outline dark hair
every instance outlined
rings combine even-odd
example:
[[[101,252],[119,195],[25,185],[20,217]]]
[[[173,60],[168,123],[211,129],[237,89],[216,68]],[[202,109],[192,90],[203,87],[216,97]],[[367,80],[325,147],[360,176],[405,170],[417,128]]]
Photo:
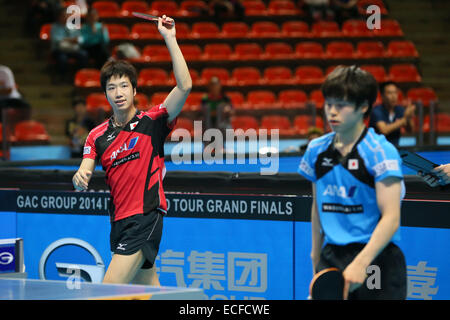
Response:
[[[101,70],[100,79],[102,89],[106,94],[106,84],[109,79],[114,76],[122,77],[123,76],[128,76],[134,90],[137,86],[137,72],[133,65],[126,61],[122,60],[108,60],[103,66]]]
[[[398,87],[396,83],[392,81],[387,81],[380,84],[380,93],[383,94],[384,94],[385,90],[386,87],[390,85],[394,85],[394,86]]]
[[[84,98],[77,96],[73,98],[72,102],[72,106],[73,108],[77,106],[79,104],[83,104],[85,105],[86,103]]]
[[[372,74],[357,67],[354,65],[349,67],[339,66],[330,73],[327,77],[321,88],[323,95],[325,99],[329,98],[342,99],[354,103],[357,109],[363,106],[367,105],[368,109],[364,115],[365,118],[370,114],[373,103],[376,101],[378,90],[377,82]]]

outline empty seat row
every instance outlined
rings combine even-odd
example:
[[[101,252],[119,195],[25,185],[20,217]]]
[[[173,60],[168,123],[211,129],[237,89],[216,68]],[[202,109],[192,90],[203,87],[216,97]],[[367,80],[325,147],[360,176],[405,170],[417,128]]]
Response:
[[[224,68],[204,68],[200,74],[194,69],[189,69],[194,85],[206,85],[212,77],[218,77],[224,86],[242,86],[255,85],[259,86],[272,85],[320,85],[324,80],[326,75],[330,73],[336,66],[327,67],[325,75],[321,68],[316,66],[299,66],[293,72],[290,68],[282,66],[266,67],[263,72],[254,67],[239,67],[235,68],[230,72]],[[421,82],[421,77],[416,67],[411,64],[394,64],[389,69],[388,75],[383,66],[375,65],[363,65],[361,68],[373,74],[377,81],[382,82],[389,80],[397,82]],[[175,84],[173,75],[168,75],[167,71],[161,68],[144,68],[139,72],[138,79],[138,86],[170,86]],[[100,71],[96,69],[80,69],[75,75],[75,79],[74,83],[76,87],[93,88],[100,87]]]
[[[343,23],[342,31],[336,22],[328,21],[322,21],[314,23],[311,27],[306,23],[301,21],[289,21],[282,23],[281,27],[274,22],[268,21],[259,21],[249,25],[243,22],[225,22],[221,29],[216,23],[210,22],[194,22],[191,27],[186,23],[180,22],[176,24],[177,39],[212,39],[223,38],[227,39],[244,38],[328,38],[355,37],[361,38],[382,37],[402,37],[403,33],[398,22],[391,19],[383,19],[381,22],[381,28],[372,30],[367,28],[365,21],[359,20],[350,20]],[[154,39],[160,39],[160,34],[154,24],[137,22],[130,28],[124,24],[110,23],[105,24],[109,33],[110,39],[117,40]],[[44,24],[41,28],[40,35],[41,40],[48,40],[50,36],[51,24]]]
[[[9,132],[7,141],[14,143],[41,143],[45,144],[50,142],[50,137],[43,123],[35,120],[25,120],[17,123],[14,127],[13,132]],[[0,125],[0,142],[3,141],[3,130],[1,122]]]
[[[355,49],[352,43],[343,41],[331,41],[324,48],[319,42],[303,42],[297,43],[294,47],[287,43],[283,42],[269,42],[264,47],[255,42],[235,44],[233,48],[230,44],[220,43],[206,44],[203,48],[195,44],[181,44],[180,48],[184,56],[187,61],[204,61],[217,60],[236,61],[259,60],[282,60],[305,59],[349,59],[353,60],[402,58],[417,58],[419,55],[414,45],[411,41],[401,40],[394,40],[389,43],[386,50],[382,42],[376,41],[364,41],[358,42]],[[142,50],[136,49],[141,56],[130,60],[141,63],[165,61],[170,61],[170,56],[167,47],[163,45],[147,45]],[[113,51],[113,55],[117,54],[118,47],[114,47]]]

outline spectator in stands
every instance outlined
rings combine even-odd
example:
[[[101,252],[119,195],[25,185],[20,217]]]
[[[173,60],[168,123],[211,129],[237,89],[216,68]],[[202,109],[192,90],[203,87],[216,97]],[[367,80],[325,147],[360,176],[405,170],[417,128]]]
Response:
[[[342,23],[346,20],[351,19],[355,19],[359,17],[358,7],[357,6],[358,0],[331,0],[331,7],[333,10],[335,14],[337,23],[342,26]]]
[[[81,158],[83,153],[83,147],[86,140],[88,134],[95,126],[94,122],[87,114],[86,109],[86,105],[84,99],[80,98],[75,98],[72,103],[74,114],[73,118],[66,122],[66,135],[69,139],[69,143],[71,148],[71,154],[72,158]]]
[[[420,171],[419,170],[418,175],[422,177],[426,183],[432,187],[435,187],[439,185],[446,185],[450,184],[450,163],[446,164],[444,164],[437,167],[433,169],[436,173],[435,172],[435,176],[433,176],[429,174],[424,174]]]
[[[57,69],[62,81],[66,79],[69,60],[69,58],[72,58],[76,60],[76,67],[77,69],[85,67],[88,61],[88,53],[80,47],[80,30],[73,28],[68,28],[66,25],[66,20],[68,16],[65,9],[60,9],[57,22],[53,23],[51,29],[51,52],[53,57],[56,61]]]
[[[2,115],[1,108],[11,108],[20,110],[21,117],[22,118],[18,120],[24,120],[29,118],[30,112],[30,106],[26,100],[22,96],[17,89],[17,87],[14,76],[12,70],[8,67],[0,64],[0,120],[2,120]],[[8,119],[11,121],[14,119]]]
[[[319,137],[323,135],[323,130],[320,128],[313,126],[314,127],[310,127],[307,132],[307,142],[299,147],[300,151],[300,152],[304,153],[305,152],[310,141]]]
[[[231,99],[223,92],[223,88],[220,81],[217,77],[212,77],[208,85],[208,92],[202,99],[201,105],[205,122],[204,129],[215,128],[219,129],[223,131],[228,128],[231,128],[231,124],[230,119],[233,113]]]
[[[415,110],[415,106],[410,102],[406,108],[398,104],[398,86],[393,82],[389,81],[384,83],[380,86],[380,90],[382,97],[382,104],[374,107],[371,114],[369,126],[374,128],[377,133],[385,134],[388,141],[398,147],[401,134],[401,128],[404,127],[407,131],[412,132],[414,131],[414,125],[413,118]]]
[[[240,0],[211,0],[209,3],[209,7],[210,15],[217,19],[235,17],[239,19],[243,19],[245,15],[245,9]]]
[[[86,23],[82,26],[81,31],[81,48],[88,52],[89,57],[95,59],[96,68],[100,69],[110,56],[108,48],[109,38],[109,34],[107,29],[99,20],[98,12],[94,9],[90,9],[86,17]]]
[[[308,14],[310,23],[311,23],[322,20],[334,20],[334,13],[332,9],[330,7],[330,0],[304,0],[304,6]]]

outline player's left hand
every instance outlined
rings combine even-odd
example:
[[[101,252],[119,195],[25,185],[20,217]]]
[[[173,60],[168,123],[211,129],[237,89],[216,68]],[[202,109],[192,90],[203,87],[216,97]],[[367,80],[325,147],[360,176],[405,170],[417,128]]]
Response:
[[[347,300],[349,293],[360,287],[364,282],[367,276],[366,268],[354,261],[348,265],[343,272],[344,282],[344,300]]]
[[[164,16],[158,18],[158,30],[165,40],[169,37],[175,37],[176,32],[175,29],[175,21],[171,18],[166,16],[166,15],[162,15]]]

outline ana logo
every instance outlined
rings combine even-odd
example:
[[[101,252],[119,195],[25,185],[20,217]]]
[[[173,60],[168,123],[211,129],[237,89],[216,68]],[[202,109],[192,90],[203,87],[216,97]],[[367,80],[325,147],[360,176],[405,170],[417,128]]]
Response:
[[[344,198],[352,198],[355,194],[357,190],[357,186],[351,186],[347,191],[345,187],[343,186],[331,185],[327,185],[327,186],[323,193],[323,196],[330,196]]]
[[[101,283],[105,272],[105,266],[101,257],[97,250],[90,244],[83,240],[75,238],[63,238],[51,243],[44,251],[39,262],[39,278],[45,280],[46,280],[48,275],[51,277],[61,276],[70,278],[74,270],[77,270],[80,278],[87,282]],[[71,263],[56,261],[62,257],[72,260]],[[83,262],[87,262],[92,260],[96,264],[83,264]],[[55,270],[51,268],[56,266]]]
[[[112,160],[116,159],[119,154],[125,151],[133,149],[136,145],[139,137],[135,137],[130,140],[129,144],[125,143],[118,149],[111,154],[111,160]]]
[[[14,258],[14,256],[9,252],[3,252],[1,253],[0,254],[0,264],[5,265],[7,265],[13,262]]]

